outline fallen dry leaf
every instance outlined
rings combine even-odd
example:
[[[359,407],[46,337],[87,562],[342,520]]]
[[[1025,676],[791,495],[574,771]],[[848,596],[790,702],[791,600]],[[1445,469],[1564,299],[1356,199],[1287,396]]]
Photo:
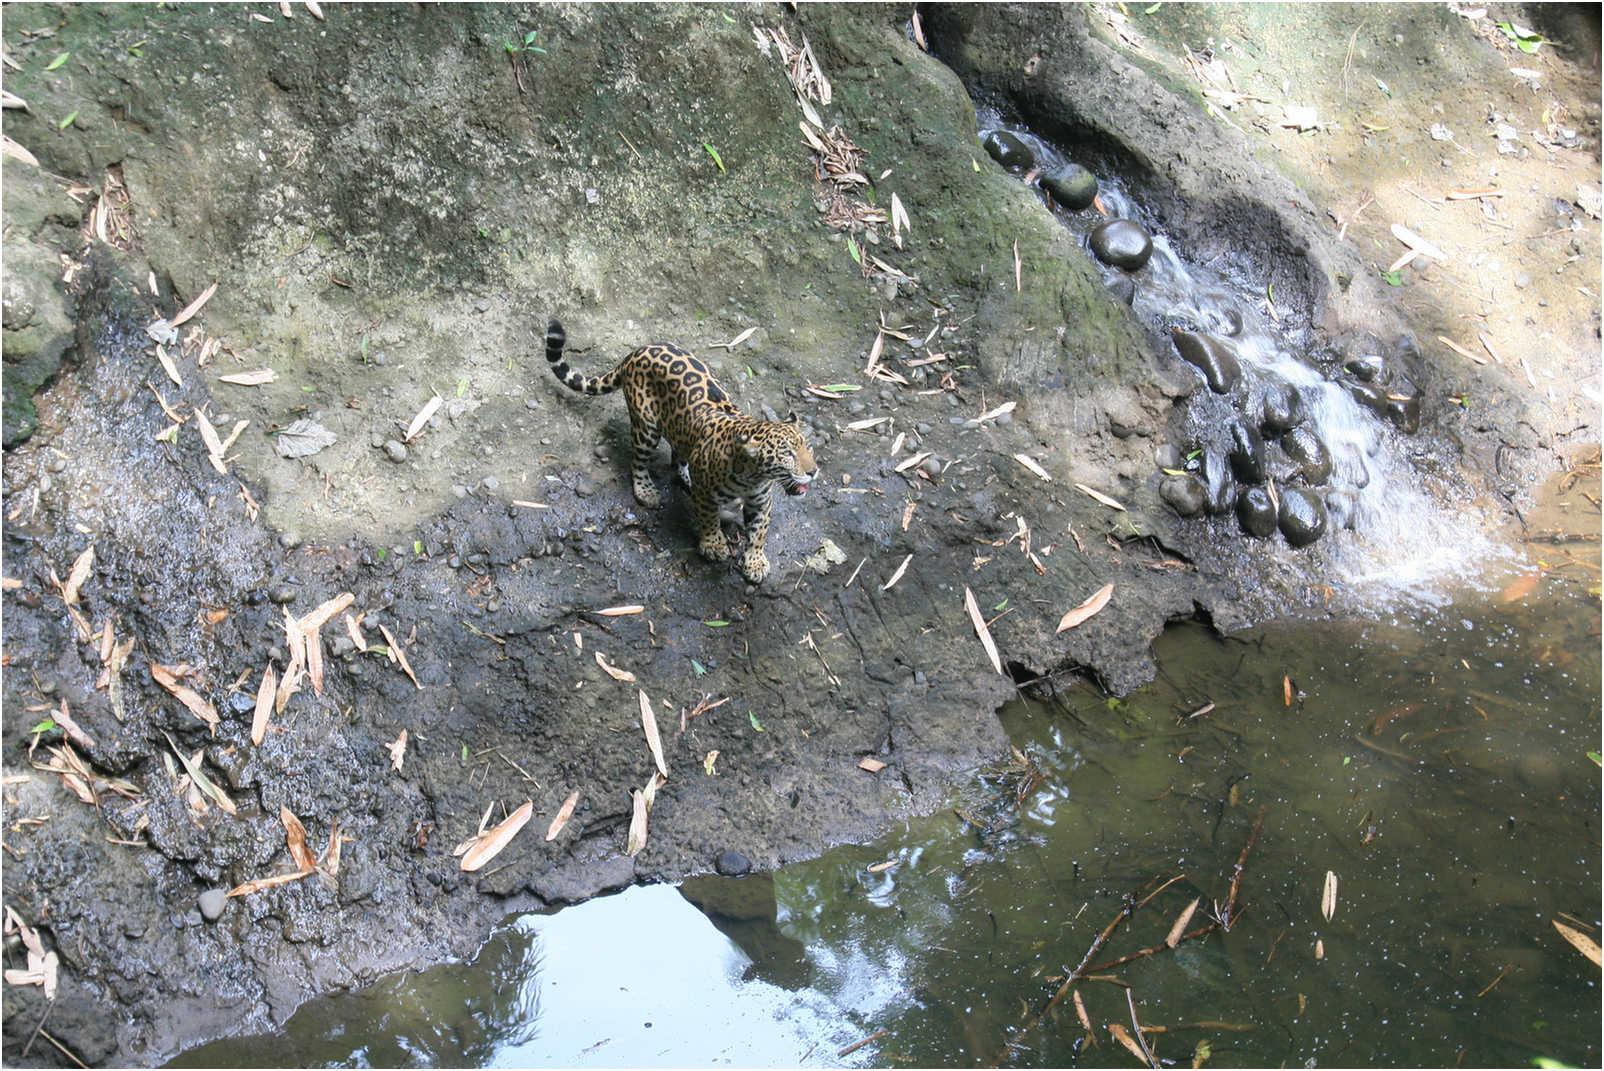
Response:
[[[882,587],[882,591],[888,590],[896,584],[903,576],[913,556],[909,553],[899,565],[892,575]]]
[[[267,384],[275,382],[277,377],[276,373],[273,369],[265,368],[245,372],[226,374],[218,377],[221,382],[237,385],[253,386]]]
[[[387,627],[381,624],[380,630],[386,641],[387,647],[393,658],[419,691],[423,689],[419,683],[401,646]]]
[[[931,456],[933,452],[927,451],[922,451],[914,454],[905,459],[896,466],[894,471],[900,473],[920,463]]]
[[[408,730],[402,729],[395,740],[382,746],[390,753],[392,769],[398,772],[402,771],[408,740]]]
[[[209,301],[218,289],[218,283],[214,282],[208,287],[194,300],[169,321],[169,325],[176,328],[189,320]]]
[[[613,679],[620,682],[633,683],[637,681],[636,675],[629,671],[621,669],[607,662],[601,651],[594,652],[594,658],[599,667]]]
[[[1289,676],[1284,676],[1283,681],[1283,692],[1284,706],[1289,708],[1292,706],[1294,695],[1293,686]]]
[[[1314,954],[1316,961],[1323,960],[1325,953],[1323,939],[1317,939]]]
[[[705,775],[711,777],[716,775],[716,764],[720,754],[719,749],[712,749],[704,757],[703,766]]]
[[[443,403],[443,400],[437,393],[423,406],[410,423],[403,438],[403,442],[410,442],[419,434],[430,419]]]
[[[580,791],[576,790],[567,797],[549,826],[545,838],[547,842],[554,840],[568,823],[580,798]]]
[[[885,768],[887,764],[882,761],[869,756],[865,756],[856,764],[859,768],[871,773],[876,773]]]
[[[257,879],[245,882],[228,891],[224,896],[228,898],[247,895],[261,890],[301,879],[313,873],[315,869],[306,869],[262,879]]]
[[[1176,947],[1184,933],[1187,926],[1200,904],[1200,898],[1195,898],[1175,920],[1164,942],[1165,946],[1172,949]]]
[[[303,823],[285,806],[281,805],[279,813],[280,820],[285,829],[288,848],[292,858],[298,866],[304,870],[316,869],[316,860],[307,844],[307,835]]]
[[[69,606],[77,604],[82,586],[88,579],[94,562],[94,547],[92,543],[78,556],[70,570],[66,581],[62,586],[62,599]]]
[[[644,691],[638,691],[639,699],[640,718],[644,734],[658,772],[666,778],[668,774],[657,724],[649,698]]]
[[[1578,930],[1563,924],[1555,920],[1551,920],[1553,925],[1563,938],[1597,966],[1601,965],[1601,958],[1600,947],[1592,938]]]
[[[1051,477],[1041,465],[1028,455],[1021,453],[1016,453],[1012,457],[1023,466],[1043,481],[1051,482]]]
[[[296,621],[298,626],[304,633],[310,633],[320,628],[340,612],[344,610],[354,602],[354,594],[345,592],[321,604]]]
[[[60,699],[58,711],[53,715],[55,721],[64,731],[68,738],[86,751],[94,750],[95,745],[93,739],[81,728],[77,724],[71,716],[65,697]]]
[[[1329,922],[1333,917],[1336,909],[1338,888],[1338,879],[1334,872],[1328,870],[1325,879],[1322,896],[1321,909],[1324,918]]]
[[[980,639],[991,663],[998,674],[1003,672],[998,651],[971,590],[965,586],[965,606],[976,633]]]
[[[220,720],[214,706],[180,681],[189,671],[187,666],[171,667],[153,662],[149,665],[151,674],[156,682],[175,697],[204,723],[208,725],[214,738]]]
[[[632,856],[638,854],[644,847],[647,841],[648,829],[647,806],[643,794],[638,790],[631,790],[632,803],[631,808],[632,815],[626,840],[625,855]]]
[[[1148,1058],[1126,1029],[1120,1023],[1108,1023],[1106,1027],[1111,1036],[1145,1066],[1149,1066]]]
[[[1126,511],[1126,507],[1118,501],[1086,485],[1078,483],[1073,486],[1085,494],[1104,505],[1119,511]]]
[[[606,608],[595,611],[599,616],[621,616],[641,614],[645,608],[640,605],[624,605]]]
[[[1055,634],[1074,628],[1098,613],[1109,603],[1115,585],[1108,583],[1098,590],[1081,604],[1065,613],[1056,628]]]
[[[502,851],[530,819],[533,807],[532,800],[527,801],[499,824],[481,835],[462,857],[459,868],[466,872],[477,871]]]

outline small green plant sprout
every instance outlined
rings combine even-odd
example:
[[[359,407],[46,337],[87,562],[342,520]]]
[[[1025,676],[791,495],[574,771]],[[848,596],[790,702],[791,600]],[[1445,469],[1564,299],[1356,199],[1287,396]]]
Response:
[[[726,173],[726,169],[717,150],[709,143],[704,142],[702,147],[711,158],[721,174]]]
[[[504,51],[509,54],[530,53],[543,55],[548,54],[548,50],[539,44],[540,34],[538,30],[532,30],[523,34],[521,38],[514,40],[503,40]]]
[[[1523,53],[1532,54],[1536,52],[1542,43],[1546,43],[1546,39],[1539,34],[1527,28],[1505,21],[1496,23],[1497,28],[1509,39],[1514,42],[1517,48]]]
[[[44,69],[47,72],[55,71],[66,63],[70,56],[71,52],[64,52],[57,55]]]

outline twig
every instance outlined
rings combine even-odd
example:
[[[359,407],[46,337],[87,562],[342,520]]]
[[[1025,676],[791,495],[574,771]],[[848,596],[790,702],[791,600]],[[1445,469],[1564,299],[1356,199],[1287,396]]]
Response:
[[[1138,1021],[1134,1005],[1133,990],[1127,987],[1126,994],[1130,1013],[1131,1021],[1136,1038],[1147,1061],[1150,1068],[1157,1069],[1159,1065],[1153,1055],[1147,1043],[1141,1026]]]
[[[1088,970],[1102,972],[1145,957],[1170,950],[1170,946],[1164,942],[1160,943],[1117,958],[1094,965]],[[1184,933],[1177,941],[1177,945],[1182,942],[1206,935],[1217,927],[1218,923],[1210,922]]]
[[[88,1069],[88,1065],[84,1063],[81,1059],[56,1038],[49,1033],[41,1030],[39,1034],[52,1044],[72,1061],[77,1067],[81,1068]]]
[[[1229,931],[1248,857],[1261,831],[1267,810],[1267,806],[1261,806],[1247,841],[1244,845],[1235,866],[1233,877],[1229,889],[1226,906],[1221,920],[1225,930]]]
[[[1156,897],[1165,889],[1176,882],[1184,879],[1187,876],[1183,873],[1175,876],[1162,884],[1150,894],[1137,904],[1135,910],[1139,910]]]
[[[29,1039],[22,1051],[22,1058],[27,1056],[34,1042],[40,1034],[54,1006],[54,1000],[47,1002],[45,1010]]]
[[[882,1028],[874,1033],[838,1051],[838,1058],[842,1058],[875,1041],[885,1036],[889,1033],[888,1029]]]
[[[1514,964],[1505,964],[1495,978],[1476,995],[1478,999],[1483,997],[1495,987],[1513,968]],[[26,1050],[24,1050],[24,1055],[26,1054]]]
[[[643,158],[640,152],[629,138],[620,130],[619,135],[626,144],[634,153],[638,161],[643,162]]]

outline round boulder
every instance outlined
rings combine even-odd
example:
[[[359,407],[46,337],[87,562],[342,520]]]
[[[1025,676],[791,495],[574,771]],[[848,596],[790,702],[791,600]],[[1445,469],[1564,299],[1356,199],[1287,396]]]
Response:
[[[1073,163],[1068,163],[1047,173],[1041,180],[1041,184],[1050,194],[1055,202],[1066,209],[1079,210],[1091,207],[1098,191],[1098,184],[1094,175],[1083,166]]]
[[[1138,270],[1146,264],[1152,253],[1152,238],[1140,224],[1127,220],[1111,220],[1100,225],[1092,231],[1089,240],[1092,251],[1103,263],[1129,271]]]
[[[1343,365],[1344,370],[1359,380],[1368,383],[1383,383],[1387,382],[1385,359],[1378,355],[1366,354],[1349,358]]]
[[[1239,419],[1232,421],[1229,431],[1232,445],[1228,456],[1233,473],[1240,482],[1248,484],[1263,484],[1265,477],[1265,448],[1263,440],[1256,429],[1246,422]]]
[[[1206,508],[1210,514],[1222,514],[1231,510],[1235,495],[1235,485],[1232,479],[1228,462],[1218,450],[1210,449],[1205,451],[1202,460],[1202,477],[1206,490]]]
[[[1355,401],[1379,416],[1385,415],[1387,404],[1387,392],[1376,384],[1359,381],[1350,381],[1343,384]]]
[[[1308,427],[1298,427],[1285,432],[1280,441],[1281,449],[1294,463],[1304,481],[1312,485],[1322,484],[1328,480],[1333,470],[1332,457],[1325,443]]]
[[[1302,403],[1298,392],[1292,385],[1277,379],[1266,381],[1261,401],[1260,425],[1264,433],[1269,436],[1280,435],[1297,426],[1303,419]]]
[[[1276,530],[1276,509],[1266,487],[1243,487],[1236,501],[1236,511],[1239,522],[1244,532],[1256,538],[1266,538]]]
[[[726,850],[718,855],[715,861],[715,868],[718,874],[729,877],[737,877],[746,875],[751,871],[752,867],[750,860],[738,851]]]
[[[1005,168],[1028,168],[1034,163],[1034,155],[1029,147],[1017,136],[1007,130],[995,130],[986,135],[983,144],[989,155]]]
[[[1325,506],[1315,493],[1303,488],[1289,487],[1281,489],[1278,525],[1283,535],[1291,546],[1299,548],[1312,544],[1322,536],[1327,528],[1328,520]]]
[[[1229,393],[1241,379],[1241,370],[1233,343],[1215,336],[1173,329],[1173,338],[1178,352],[1183,359],[1201,370],[1211,390],[1219,394]]]
[[[1161,482],[1159,489],[1160,497],[1181,517],[1192,517],[1203,511],[1207,503],[1207,492],[1201,480],[1190,474],[1166,476]]]

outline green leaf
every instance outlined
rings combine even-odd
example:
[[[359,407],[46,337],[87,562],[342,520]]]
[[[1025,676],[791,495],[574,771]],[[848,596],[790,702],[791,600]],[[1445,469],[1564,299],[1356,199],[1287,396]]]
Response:
[[[469,761],[470,755],[470,751],[468,745],[464,742],[461,746],[460,754],[462,763],[465,764]]]
[[[1195,460],[1201,456],[1204,452],[1202,448],[1198,448],[1191,451],[1184,456],[1187,461]]]
[[[1009,600],[1006,596],[1002,601],[993,607],[993,612],[1000,612],[1006,608],[1009,602]]]
[[[1577,1065],[1571,1065],[1551,1057],[1534,1057],[1533,1064],[1535,1067],[1552,1071],[1567,1071]]]
[[[1386,82],[1382,81],[1379,77],[1374,79],[1378,88],[1383,94],[1390,98],[1392,96],[1392,92]]]
[[[749,711],[749,721],[753,729],[758,732],[765,732],[765,729],[755,714],[755,712]]]
[[[388,547],[382,547],[377,548],[377,554],[376,556],[378,561],[383,562],[386,558],[388,554]]]
[[[1167,468],[1163,468],[1161,471],[1167,475],[1177,476],[1186,475],[1185,470]]]
[[[711,628],[724,628],[729,627],[730,621],[719,619],[713,620],[704,620],[704,625]]]
[[[726,173],[726,169],[717,150],[711,144],[703,142],[703,148],[712,159],[717,166],[720,173]]]
[[[58,123],[58,130],[65,130],[74,123],[79,113],[77,110],[74,110]]]
[[[1397,287],[1402,285],[1402,277],[1401,270],[1381,272],[1381,277],[1388,285]]]
[[[1346,767],[1350,765],[1352,760],[1350,756],[1344,756],[1342,762],[1343,767]]]
[[[721,12],[721,17],[728,23],[735,24],[736,20],[726,12]]]
[[[416,556],[422,556],[424,552],[424,546],[421,540],[415,540],[413,546],[413,551]]]
[[[1586,754],[1588,758],[1592,760],[1597,765],[1604,766],[1604,758],[1598,751],[1588,751]]]
[[[525,46],[533,45],[538,41],[539,35],[539,30],[534,30],[524,33],[523,42]]]
[[[818,389],[837,394],[856,392],[862,389],[861,385],[846,383],[836,383],[820,386]]]
[[[860,251],[853,237],[848,235],[846,242],[849,253],[854,261],[861,266],[862,262]]]
[[[1143,15],[1151,15],[1157,12],[1162,7],[1162,3],[1154,3],[1143,11]]]
[[[693,658],[690,660],[694,672],[696,676],[701,676],[706,674],[706,668],[697,660]]]
[[[468,377],[464,376],[459,378],[456,387],[456,396],[461,399],[467,395],[469,386],[469,381]]]
[[[54,730],[57,726],[52,718],[46,718],[37,723],[30,731],[31,734],[37,735]]]
[[[149,43],[143,40],[132,45],[128,46],[127,52],[137,58],[142,58],[143,54],[143,46]]]
[[[56,70],[66,63],[70,56],[70,52],[63,52],[55,57],[45,68],[46,73]]]

